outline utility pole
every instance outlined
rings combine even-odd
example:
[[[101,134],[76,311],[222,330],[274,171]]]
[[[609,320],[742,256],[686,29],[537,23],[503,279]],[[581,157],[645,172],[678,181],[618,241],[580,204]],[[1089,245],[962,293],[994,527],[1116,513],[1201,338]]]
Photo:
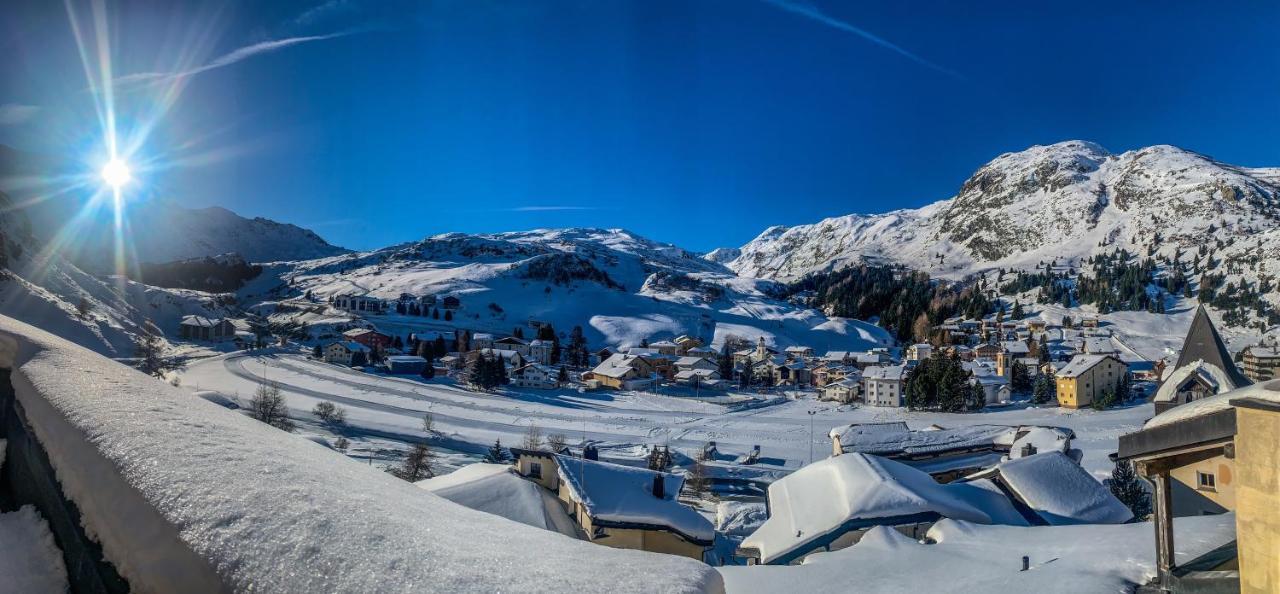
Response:
[[[807,412],[810,417],[810,429],[809,452],[809,462],[813,464],[814,458],[813,446],[814,442],[814,418],[817,412],[814,408],[807,411]]]

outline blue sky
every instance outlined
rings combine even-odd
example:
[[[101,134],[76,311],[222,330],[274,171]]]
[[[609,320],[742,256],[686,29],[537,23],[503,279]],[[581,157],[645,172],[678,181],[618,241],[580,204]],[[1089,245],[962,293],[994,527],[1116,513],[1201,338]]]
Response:
[[[620,227],[696,250],[743,243],[770,225],[810,223],[827,216],[919,206],[950,196],[977,167],[1002,152],[1074,138],[1093,140],[1116,152],[1157,143],[1174,144],[1244,166],[1280,166],[1280,52],[1275,43],[1280,3],[885,3],[877,5],[819,0],[662,1],[315,0],[215,3],[107,2],[105,9],[122,128],[155,122],[137,157],[171,165],[147,174],[134,190],[138,199],[168,198],[193,206],[221,205],[241,213],[309,226],[337,245],[370,249],[446,231],[481,232],[569,226]],[[0,143],[75,160],[101,139],[66,9],[58,2],[14,0],[0,14]],[[72,2],[83,26],[92,22],[91,5]],[[158,109],[175,80],[184,83],[166,110]]]

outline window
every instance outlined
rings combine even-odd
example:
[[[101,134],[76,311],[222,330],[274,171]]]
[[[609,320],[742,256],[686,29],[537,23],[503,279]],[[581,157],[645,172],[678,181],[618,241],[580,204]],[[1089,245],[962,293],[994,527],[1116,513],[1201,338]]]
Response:
[[[1209,490],[1211,491],[1216,490],[1216,482],[1215,475],[1211,473],[1199,472],[1198,470],[1197,475],[1197,479],[1198,489],[1203,490]]]
[[[542,478],[542,468],[541,463],[537,462],[530,462],[529,467],[529,475],[538,478]]]

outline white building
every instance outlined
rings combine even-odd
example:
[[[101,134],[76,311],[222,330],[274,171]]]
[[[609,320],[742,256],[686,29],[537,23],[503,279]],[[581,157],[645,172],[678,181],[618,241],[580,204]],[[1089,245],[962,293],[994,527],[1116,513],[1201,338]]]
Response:
[[[353,358],[356,353],[363,353],[367,363],[370,350],[368,346],[352,341],[342,341],[332,343],[325,347],[323,354],[325,362],[350,366]]]
[[[889,407],[903,407],[903,386],[907,367],[900,365],[894,366],[873,366],[863,369],[863,390],[865,403],[870,406]]]
[[[387,310],[387,302],[381,299],[365,295],[337,295],[332,298],[332,305],[336,308],[346,311],[352,312],[375,313],[381,313]]]
[[[529,387],[543,389],[551,389],[559,386],[558,377],[559,370],[540,363],[531,363],[512,370],[509,376],[510,385],[521,387]]]
[[[905,356],[908,361],[922,361],[929,358],[931,355],[933,347],[927,343],[917,343],[907,347]]]

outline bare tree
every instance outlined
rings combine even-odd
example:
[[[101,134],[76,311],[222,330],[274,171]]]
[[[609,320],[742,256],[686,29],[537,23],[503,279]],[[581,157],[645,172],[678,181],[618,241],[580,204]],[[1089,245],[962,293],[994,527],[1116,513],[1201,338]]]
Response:
[[[541,429],[535,424],[531,424],[528,429],[524,437],[523,448],[529,450],[536,450],[541,449],[543,442]]]
[[[436,436],[436,431],[434,428],[434,416],[430,413],[426,413],[422,418],[422,430],[429,436]]]
[[[251,402],[251,415],[256,419],[279,429],[289,432],[294,431],[296,427],[292,420],[288,418],[288,410],[278,385],[264,383],[259,386]]]
[[[338,426],[345,424],[345,418],[346,412],[345,408],[338,406],[331,402],[327,401],[323,401],[316,404],[312,411],[314,415],[327,424]]]
[[[387,467],[387,472],[398,478],[411,482],[415,482],[435,476],[434,461],[435,455],[426,443],[416,443],[399,467]]]
[[[558,433],[548,434],[546,441],[546,449],[554,453],[560,453],[567,445],[567,438],[564,434]]]
[[[346,453],[350,446],[350,443],[348,439],[340,435],[334,443],[334,449],[346,455]]]

